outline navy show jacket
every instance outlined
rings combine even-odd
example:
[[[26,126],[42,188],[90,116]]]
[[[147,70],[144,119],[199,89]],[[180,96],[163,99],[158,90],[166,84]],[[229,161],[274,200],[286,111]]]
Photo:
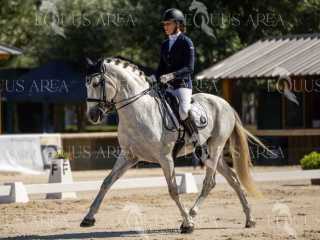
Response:
[[[159,82],[159,80],[161,75],[172,73],[174,74],[175,78],[168,83],[175,89],[183,87],[192,88],[192,74],[194,70],[195,58],[195,53],[194,46],[190,38],[188,38],[184,33],[180,33],[169,51],[169,39],[165,40],[162,44],[160,54],[160,60],[158,68],[156,72],[156,77]]]

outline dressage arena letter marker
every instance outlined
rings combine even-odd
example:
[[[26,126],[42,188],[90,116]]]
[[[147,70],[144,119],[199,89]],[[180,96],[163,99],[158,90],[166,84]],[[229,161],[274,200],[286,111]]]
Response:
[[[66,173],[66,170],[67,172],[70,168],[70,164],[69,161],[65,160],[63,162],[63,175],[67,174]],[[70,172],[71,174],[71,171]]]
[[[49,183],[73,183],[73,180],[71,170],[70,163],[68,159],[52,159],[51,164],[49,179]],[[76,198],[76,193],[74,192],[58,192],[56,193],[48,193],[46,196],[47,199],[61,199],[72,198]]]
[[[55,163],[54,162],[51,166],[51,175],[54,175],[54,172],[58,170],[57,168],[57,164]],[[49,180],[49,182],[50,182],[50,181]]]

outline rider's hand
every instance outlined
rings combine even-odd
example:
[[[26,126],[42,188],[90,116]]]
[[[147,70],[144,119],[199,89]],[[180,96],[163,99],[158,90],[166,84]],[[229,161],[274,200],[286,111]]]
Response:
[[[157,82],[156,76],[153,74],[152,75],[147,77],[148,82],[151,84],[153,84]]]
[[[175,77],[174,73],[171,73],[167,74],[160,76],[160,82],[164,84],[174,79]]]

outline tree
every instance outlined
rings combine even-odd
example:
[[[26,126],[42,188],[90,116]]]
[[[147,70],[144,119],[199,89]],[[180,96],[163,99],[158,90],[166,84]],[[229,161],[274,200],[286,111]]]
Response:
[[[21,65],[36,65],[54,59],[66,59],[77,63],[81,62],[87,56],[95,58],[102,56],[115,56],[120,55],[141,64],[156,68],[159,60],[159,49],[161,42],[165,39],[160,22],[163,11],[168,8],[173,7],[181,9],[187,17],[187,30],[195,45],[197,54],[196,73],[218,62],[259,39],[272,36],[318,32],[320,27],[319,22],[320,3],[316,0],[308,0],[304,1],[296,0],[275,0],[265,1],[253,0],[217,1],[203,0],[175,1],[163,0],[159,1],[137,0],[112,0],[108,1],[98,0],[72,0],[68,1],[54,0],[36,0],[22,1],[14,0],[10,1],[0,0],[2,5],[0,10],[1,16],[0,26],[2,30],[0,34],[0,42],[12,45],[25,49],[24,60],[17,63]],[[206,9],[209,17],[203,19],[212,30],[214,37],[209,35],[200,27],[203,14],[199,13],[196,8],[191,9],[191,5],[195,3],[202,4]],[[49,7],[43,7],[44,3],[54,3],[54,10]],[[63,34],[58,32],[63,30]]]

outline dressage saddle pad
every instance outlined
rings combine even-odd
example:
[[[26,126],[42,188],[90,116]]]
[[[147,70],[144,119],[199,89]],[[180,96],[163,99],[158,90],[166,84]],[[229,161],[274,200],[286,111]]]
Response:
[[[166,102],[168,113],[170,116],[165,118],[166,124],[169,128],[175,128],[176,125],[178,129],[182,129],[183,128],[179,115],[179,101],[177,97],[173,96],[170,93],[166,95]],[[196,126],[200,129],[201,129],[206,127],[208,123],[208,119],[205,107],[200,103],[192,99],[191,104],[191,110],[190,110],[195,122]]]

